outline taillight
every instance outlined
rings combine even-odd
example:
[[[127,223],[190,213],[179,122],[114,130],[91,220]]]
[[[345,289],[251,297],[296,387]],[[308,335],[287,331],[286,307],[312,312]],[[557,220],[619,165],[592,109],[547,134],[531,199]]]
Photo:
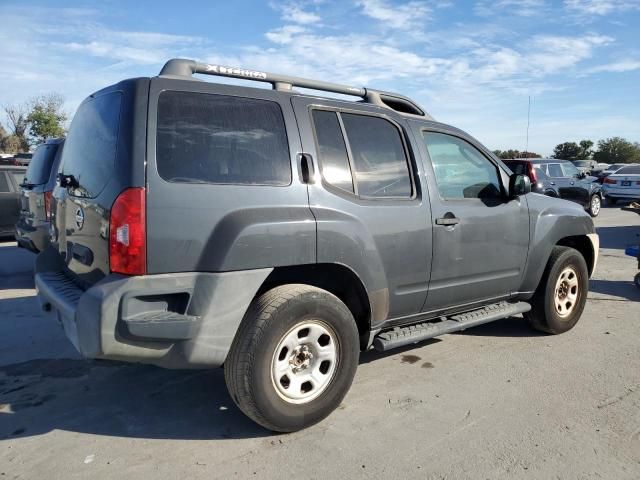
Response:
[[[529,163],[528,165],[529,175],[528,175],[530,179],[532,184],[536,184],[538,181],[537,176],[535,170],[535,168],[532,163]]]
[[[51,219],[51,209],[52,195],[52,191],[45,191],[44,194],[44,208],[46,221],[50,221]]]
[[[611,179],[607,177],[608,178],[605,178],[603,183],[610,184],[614,184],[618,183],[615,181],[617,180]]]
[[[111,209],[110,220],[110,243],[109,247],[110,271],[130,275],[144,275],[146,271],[146,227],[145,202],[146,194],[144,188],[130,188],[123,191],[116,199]]]

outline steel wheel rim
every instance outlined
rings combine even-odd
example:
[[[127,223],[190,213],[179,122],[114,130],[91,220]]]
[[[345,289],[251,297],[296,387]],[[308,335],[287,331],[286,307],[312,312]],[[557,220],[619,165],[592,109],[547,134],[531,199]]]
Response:
[[[591,201],[591,209],[593,214],[596,215],[598,214],[601,207],[601,203],[600,198],[596,195],[595,194]]]
[[[335,376],[337,368],[339,352],[339,345],[336,334],[332,328],[322,321],[313,319],[300,322],[284,334],[278,343],[273,355],[271,365],[271,377],[274,388],[280,397],[288,403],[301,404],[312,401],[324,392]]]
[[[554,297],[554,304],[557,314],[562,318],[569,316],[573,311],[577,303],[579,294],[578,274],[574,268],[570,266],[566,266],[562,271],[559,276],[555,286]]]

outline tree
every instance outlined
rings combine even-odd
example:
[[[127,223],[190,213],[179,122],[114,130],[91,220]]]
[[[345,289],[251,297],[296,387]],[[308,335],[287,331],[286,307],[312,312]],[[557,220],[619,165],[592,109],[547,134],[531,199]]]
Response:
[[[29,107],[25,104],[16,104],[14,105],[5,105],[4,110],[8,120],[8,125],[10,132],[10,137],[14,137],[10,142],[13,147],[15,147],[15,150],[9,150],[4,147],[5,151],[20,152],[18,151],[26,152],[29,148],[29,143],[27,137],[28,119],[27,121]],[[3,145],[5,142],[3,139]]]
[[[569,160],[583,160],[591,158],[593,152],[591,147],[595,144],[590,140],[581,140],[578,144],[574,142],[567,142],[559,144],[554,148],[553,158]]]
[[[576,159],[580,153],[580,146],[574,142],[566,142],[558,145],[554,149],[553,158],[559,159],[572,160]]]
[[[503,151],[499,150],[494,150],[493,153],[498,157],[502,159],[525,158],[541,158],[541,155],[534,152],[521,151],[514,149],[511,149]]]
[[[64,99],[61,95],[54,93],[50,93],[32,99],[30,112],[27,117],[27,121],[30,126],[30,133],[35,143],[43,143],[47,138],[64,136],[65,132],[64,123],[67,119],[67,114],[63,111]]]
[[[616,163],[627,163],[640,162],[640,145],[632,143],[621,137],[613,137],[598,141],[598,149],[594,155],[594,159],[599,162],[611,164]]]
[[[0,150],[7,153],[15,153],[28,150],[28,144],[25,148],[24,140],[19,137],[15,135],[7,135],[1,139],[0,144]]]
[[[594,144],[594,142],[590,140],[582,140],[579,142],[580,150],[577,159],[588,159],[592,157],[593,152],[592,148]]]

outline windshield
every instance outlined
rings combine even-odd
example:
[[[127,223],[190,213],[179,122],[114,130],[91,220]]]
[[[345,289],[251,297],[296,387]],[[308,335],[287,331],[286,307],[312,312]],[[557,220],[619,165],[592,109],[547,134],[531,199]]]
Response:
[[[46,183],[49,179],[54,158],[59,144],[43,144],[37,148],[29,164],[25,178],[25,183],[30,184],[37,185]]]

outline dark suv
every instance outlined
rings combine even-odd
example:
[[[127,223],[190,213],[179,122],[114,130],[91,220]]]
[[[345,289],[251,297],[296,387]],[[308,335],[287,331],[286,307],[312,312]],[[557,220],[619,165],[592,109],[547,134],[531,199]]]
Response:
[[[16,225],[16,238],[19,246],[37,252],[41,251],[48,245],[51,210],[52,195],[56,182],[56,176],[61,156],[64,139],[48,139],[48,140],[37,148],[27,169],[26,175],[21,185],[21,200],[20,217]]]
[[[514,159],[503,161],[513,172],[527,175],[531,182],[533,192],[572,201],[581,205],[588,211],[591,216],[595,217],[599,214],[602,203],[602,186],[597,182],[595,177],[591,177],[579,171],[572,162],[566,160],[552,159]]]
[[[531,193],[528,176],[513,174],[483,145],[459,129],[435,121],[409,98],[385,92],[178,59],[167,62],[159,77],[128,79],[90,95],[79,107],[66,138],[53,215],[53,244],[36,258],[36,285],[45,309],[54,309],[68,337],[84,356],[154,364],[171,368],[208,368],[224,365],[227,387],[240,409],[261,425],[276,431],[293,431],[320,421],[339,405],[351,385],[361,351],[373,347],[382,351],[522,313],[536,329],[561,334],[576,325],[586,302],[589,277],[597,262],[598,240],[592,220],[578,205]],[[212,83],[193,79],[194,72],[272,83],[274,90]],[[298,93],[295,86],[354,96],[357,102]]]

